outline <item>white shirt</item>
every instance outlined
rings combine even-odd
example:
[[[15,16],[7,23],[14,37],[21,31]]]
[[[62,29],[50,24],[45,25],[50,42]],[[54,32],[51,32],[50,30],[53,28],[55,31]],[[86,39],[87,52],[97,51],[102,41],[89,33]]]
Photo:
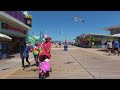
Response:
[[[110,42],[107,43],[108,48],[112,48],[112,43]]]

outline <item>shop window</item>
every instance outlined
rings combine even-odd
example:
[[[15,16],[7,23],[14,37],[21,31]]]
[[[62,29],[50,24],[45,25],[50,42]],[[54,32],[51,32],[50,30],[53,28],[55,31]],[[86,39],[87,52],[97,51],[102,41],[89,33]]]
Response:
[[[101,41],[94,41],[94,45],[101,45],[102,44]]]

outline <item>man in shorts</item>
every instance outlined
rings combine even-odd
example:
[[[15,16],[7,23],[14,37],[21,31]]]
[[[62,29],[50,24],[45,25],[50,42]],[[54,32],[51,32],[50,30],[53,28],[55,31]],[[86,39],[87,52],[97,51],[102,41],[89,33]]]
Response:
[[[118,54],[119,57],[119,43],[116,39],[113,44],[114,48],[115,55],[116,54]]]
[[[110,40],[107,44],[109,56],[111,55],[112,49],[112,42]]]

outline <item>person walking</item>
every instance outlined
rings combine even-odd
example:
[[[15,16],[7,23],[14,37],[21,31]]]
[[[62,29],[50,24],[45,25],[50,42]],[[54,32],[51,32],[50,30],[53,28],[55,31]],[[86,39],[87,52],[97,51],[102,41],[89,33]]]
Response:
[[[33,51],[34,59],[36,63],[35,66],[36,64],[36,69],[39,65],[38,56],[39,56],[40,50],[40,43],[39,45],[37,40],[36,39],[34,46],[33,47]]]
[[[44,42],[42,42],[41,46],[42,50],[40,54],[40,56],[42,52],[46,52],[48,55],[50,59],[51,57],[51,49],[52,45],[51,41],[50,43],[51,39],[50,37],[46,37]],[[50,72],[52,72],[52,66],[50,69]]]
[[[20,56],[22,60],[22,70],[24,70],[25,69],[24,60],[26,57],[26,61],[30,67],[30,63],[28,59],[29,57],[30,46],[28,42],[25,43],[25,42],[21,44],[20,52]]]
[[[43,41],[41,45],[42,51],[44,51],[50,54],[51,57],[51,51],[52,43],[50,42],[51,38],[50,37],[46,37],[44,43]]]
[[[108,46],[107,45],[108,41],[106,41],[105,44],[106,52],[108,52]]]
[[[68,45],[66,40],[64,43],[64,51],[67,51],[68,49]]]
[[[114,55],[117,54],[118,54],[119,57],[119,43],[116,39],[113,43],[114,49]]]
[[[112,42],[110,40],[107,44],[109,56],[111,55],[112,51]]]

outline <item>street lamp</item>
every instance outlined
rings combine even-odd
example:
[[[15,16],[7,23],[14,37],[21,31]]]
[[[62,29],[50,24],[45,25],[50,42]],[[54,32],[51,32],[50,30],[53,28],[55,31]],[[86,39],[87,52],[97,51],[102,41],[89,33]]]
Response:
[[[43,41],[43,37],[44,33],[40,31],[40,45]]]

